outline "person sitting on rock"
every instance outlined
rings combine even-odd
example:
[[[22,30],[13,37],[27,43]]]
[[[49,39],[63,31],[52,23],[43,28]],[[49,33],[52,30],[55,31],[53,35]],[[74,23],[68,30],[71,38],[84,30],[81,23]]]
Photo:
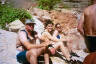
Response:
[[[61,23],[56,23],[55,26],[55,30],[53,36],[58,38],[59,39],[63,37],[64,37],[65,33],[64,33],[61,25],[59,24]]]
[[[70,36],[66,36],[69,34],[65,34],[61,25],[59,24],[61,23],[56,23],[55,26],[55,30],[53,36],[59,38],[57,39],[62,39],[60,38],[65,39],[69,41],[64,42],[64,43],[70,52],[70,53],[72,56],[76,56],[79,57],[74,51],[74,49],[72,49],[72,42],[73,40],[68,37]]]
[[[68,50],[64,45],[62,41],[67,41],[64,39],[58,39],[55,37],[53,37],[53,31],[54,33],[53,28],[53,24],[51,20],[47,20],[45,24],[45,30],[42,34],[42,38],[41,38],[43,42],[44,40],[44,42],[49,44],[49,48],[48,49],[50,50],[51,54],[55,54],[55,50],[60,49],[65,57],[66,57],[66,59],[70,61],[70,57],[71,57]],[[48,54],[45,55],[50,56]],[[50,47],[51,44],[52,47]]]
[[[35,24],[33,20],[27,19],[25,23],[25,30],[20,30],[18,33],[18,41],[16,45],[17,50],[20,51],[17,55],[17,60],[22,63],[26,64],[30,63],[28,64],[37,64],[37,57],[41,55],[43,52],[44,54],[44,52],[46,48],[47,44],[43,43],[45,44],[41,43],[43,44],[36,44],[36,40],[38,39],[37,33],[38,32],[34,31],[34,26]],[[45,64],[47,64],[46,61]]]

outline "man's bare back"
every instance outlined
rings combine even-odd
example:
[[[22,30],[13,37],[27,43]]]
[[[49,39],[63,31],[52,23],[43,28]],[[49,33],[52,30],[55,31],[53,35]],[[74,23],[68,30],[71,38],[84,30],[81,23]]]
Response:
[[[88,7],[85,9],[83,14],[82,15],[77,28],[78,28],[78,30],[81,34],[82,35],[85,37],[85,41],[88,49],[90,52],[95,52],[96,50],[96,42],[95,44],[96,40],[96,24],[95,26],[96,22],[96,4],[92,5]]]
[[[84,10],[84,27],[83,25],[84,29],[83,27],[84,31],[84,34],[87,36],[96,36],[96,24],[95,26],[96,22],[96,4],[90,6]]]

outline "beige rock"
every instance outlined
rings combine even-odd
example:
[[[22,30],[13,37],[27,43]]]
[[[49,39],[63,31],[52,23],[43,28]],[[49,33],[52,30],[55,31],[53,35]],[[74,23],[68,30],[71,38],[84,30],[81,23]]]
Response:
[[[46,19],[51,19],[49,12],[50,11],[44,10],[42,10],[37,8],[33,8],[31,12],[32,15],[37,16],[43,23],[45,20]]]
[[[20,20],[16,20],[14,21],[9,24],[8,25],[9,30],[12,31],[17,31],[25,26],[24,25]]]
[[[1,54],[0,59],[0,64],[19,64],[16,59],[16,42],[17,34],[16,33],[3,30],[0,29],[0,56]]]
[[[77,27],[77,18],[73,15],[75,14],[69,13],[65,13],[57,11],[53,11],[55,10],[51,11],[50,15],[55,24],[58,23],[60,23],[63,27],[64,29],[62,30],[68,31],[68,30],[73,28],[76,27]]]

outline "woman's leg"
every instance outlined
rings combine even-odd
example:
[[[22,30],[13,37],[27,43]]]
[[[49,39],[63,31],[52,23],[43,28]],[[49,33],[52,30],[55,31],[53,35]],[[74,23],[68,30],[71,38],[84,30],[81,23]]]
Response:
[[[48,53],[44,53],[44,56],[45,64],[49,64],[49,54]]]
[[[55,44],[55,49],[61,48],[60,49],[65,57],[66,57],[67,60],[70,60],[70,54],[67,48],[67,47],[64,46],[63,42],[59,42]]]

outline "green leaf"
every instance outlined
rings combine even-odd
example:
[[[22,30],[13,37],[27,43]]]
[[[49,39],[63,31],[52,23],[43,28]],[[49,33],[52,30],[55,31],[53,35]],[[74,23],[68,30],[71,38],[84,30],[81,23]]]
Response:
[[[23,9],[14,8],[12,7],[8,4],[2,5],[0,3],[0,25],[2,28],[3,30],[5,28],[5,24],[8,23],[9,23],[17,19],[21,19],[20,20],[24,18],[26,18],[31,19],[32,17],[30,14],[30,13]]]

